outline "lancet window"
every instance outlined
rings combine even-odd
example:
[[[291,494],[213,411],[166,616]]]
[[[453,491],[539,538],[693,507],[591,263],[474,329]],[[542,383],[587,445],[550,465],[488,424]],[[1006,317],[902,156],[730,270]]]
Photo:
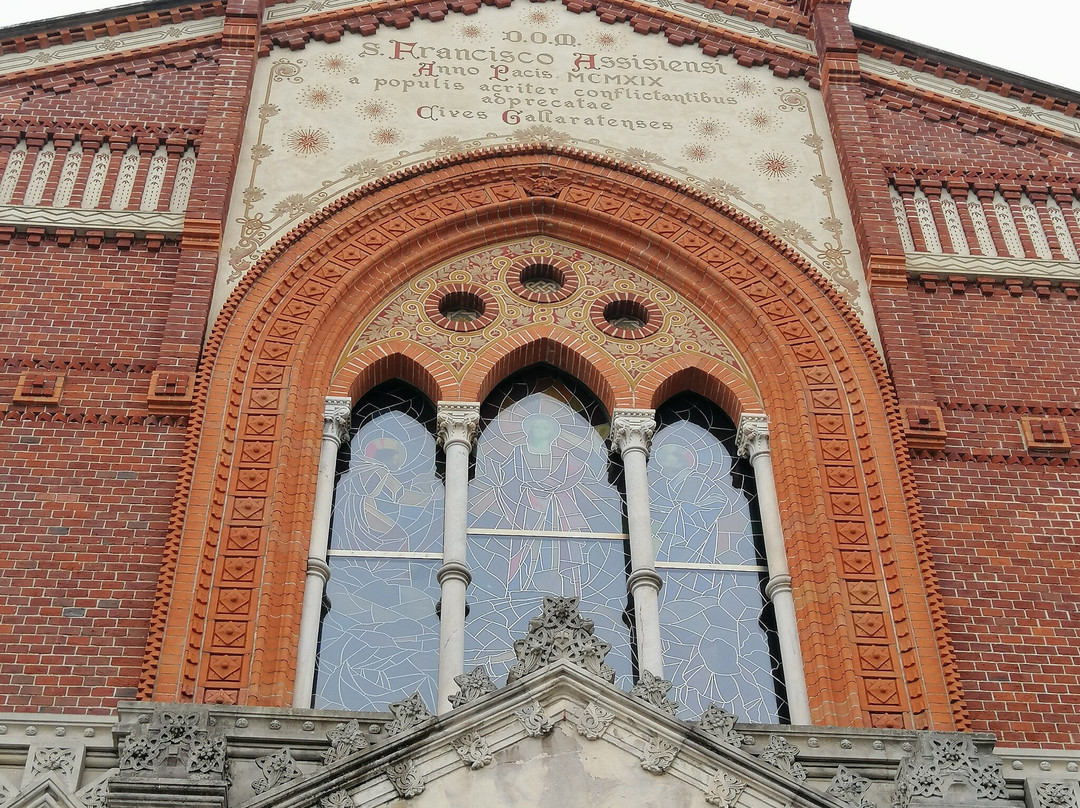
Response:
[[[657,411],[616,412],[617,431],[595,396],[574,380],[541,366],[519,374],[497,387],[480,408],[458,412],[446,423],[420,394],[402,385],[379,388],[358,403],[338,459],[325,588],[327,606],[319,638],[314,707],[376,711],[418,689],[428,704],[442,704],[451,674],[483,664],[498,682],[513,662],[512,640],[524,635],[545,594],[580,597],[581,612],[596,622],[596,634],[614,645],[606,661],[617,673],[616,685],[628,688],[643,669],[662,668],[690,719],[713,701],[751,721],[772,722],[787,719],[777,638],[764,590],[769,574],[752,472],[737,456],[735,427],[717,406],[689,395],[678,396]],[[464,635],[446,626],[463,618]],[[453,502],[468,496],[461,514]]]

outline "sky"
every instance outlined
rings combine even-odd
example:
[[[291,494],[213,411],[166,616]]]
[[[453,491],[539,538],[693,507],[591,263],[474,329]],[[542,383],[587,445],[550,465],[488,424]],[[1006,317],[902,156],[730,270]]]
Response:
[[[851,19],[853,23],[977,61],[994,65],[1080,92],[1080,59],[1075,58],[1075,39],[1080,28],[1080,0],[1026,0],[1022,4],[1000,0],[852,0]],[[24,22],[82,12],[91,9],[122,5],[124,0],[38,0],[34,2],[0,0],[0,28]]]

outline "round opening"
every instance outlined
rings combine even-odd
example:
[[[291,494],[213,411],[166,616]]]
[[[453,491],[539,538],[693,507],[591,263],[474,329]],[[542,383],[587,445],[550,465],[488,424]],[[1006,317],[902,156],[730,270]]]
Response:
[[[565,276],[561,271],[552,265],[541,263],[533,263],[521,270],[520,277],[520,284],[527,290],[535,294],[553,294],[559,292],[565,284]]]
[[[467,323],[472,322],[483,316],[485,309],[483,300],[477,295],[471,292],[461,291],[455,291],[445,295],[439,303],[439,311],[449,322]]]
[[[603,308],[603,316],[606,322],[614,328],[631,331],[643,329],[649,323],[649,312],[642,303],[632,300],[617,300],[609,303]]]

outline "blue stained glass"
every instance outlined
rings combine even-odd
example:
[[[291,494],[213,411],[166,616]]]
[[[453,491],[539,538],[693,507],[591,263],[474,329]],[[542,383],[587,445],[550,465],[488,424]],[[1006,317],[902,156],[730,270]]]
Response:
[[[442,542],[443,482],[436,476],[436,445],[433,433],[433,417],[417,395],[406,389],[391,389],[366,398],[354,414],[354,434],[346,451],[342,453],[343,466],[338,475],[331,531],[331,547],[335,550],[355,550],[440,552]]]
[[[439,597],[436,561],[364,559],[330,556],[331,575],[325,591],[330,607],[322,623],[314,706],[319,709],[386,710],[388,704],[419,691],[430,708],[435,706],[435,680],[438,664],[439,623],[434,609]]]
[[[585,393],[579,393],[554,375],[531,375],[519,378],[497,391],[482,410],[484,423],[477,446],[475,476],[470,485],[471,528],[568,532],[623,533],[623,508],[617,480],[613,479],[606,444],[607,420],[597,404]]]
[[[617,671],[616,684],[628,688],[631,684],[631,657],[629,631],[624,620],[626,605],[626,542],[615,540],[574,539],[491,536],[469,536],[469,565],[474,578],[468,592],[470,612],[466,624],[466,669],[482,664],[486,665],[494,681],[503,682],[510,666],[516,659],[512,647],[513,641],[526,635],[530,619],[540,614],[544,595],[578,596],[581,614],[595,622],[595,635],[613,646],[605,662]]]
[[[782,710],[775,673],[777,665],[761,620],[764,604],[760,586],[761,573],[681,570],[660,570],[665,582],[660,594],[661,636],[667,675],[676,685],[681,717],[691,718],[699,715],[713,701],[748,722],[777,723]]]
[[[734,456],[734,429],[729,420],[712,406],[689,397],[680,397],[661,410],[658,418],[660,425],[653,440],[649,470],[650,504],[658,562],[753,565],[759,563],[758,524],[752,506],[752,490]]]

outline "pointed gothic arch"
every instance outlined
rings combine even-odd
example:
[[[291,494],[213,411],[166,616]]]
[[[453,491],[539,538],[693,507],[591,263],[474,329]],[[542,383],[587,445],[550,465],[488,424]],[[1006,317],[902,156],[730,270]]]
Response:
[[[295,648],[325,396],[333,389],[356,397],[381,374],[359,381],[368,366],[349,365],[352,380],[335,373],[358,316],[414,276],[446,258],[509,240],[541,235],[622,259],[674,291],[720,327],[745,361],[770,422],[772,453],[815,722],[842,726],[966,727],[931,562],[923,540],[894,401],[884,370],[866,331],[838,294],[796,255],[741,215],[656,175],[574,152],[528,147],[449,158],[360,190],[334,203],[277,245],[235,289],[213,328],[204,358],[151,630],[141,694],[154,699],[286,705],[295,669]],[[669,391],[656,379],[624,399],[611,390],[612,403],[646,408]],[[438,396],[467,401],[488,383],[468,389],[429,369]],[[737,400],[746,406],[745,386],[737,390]]]

